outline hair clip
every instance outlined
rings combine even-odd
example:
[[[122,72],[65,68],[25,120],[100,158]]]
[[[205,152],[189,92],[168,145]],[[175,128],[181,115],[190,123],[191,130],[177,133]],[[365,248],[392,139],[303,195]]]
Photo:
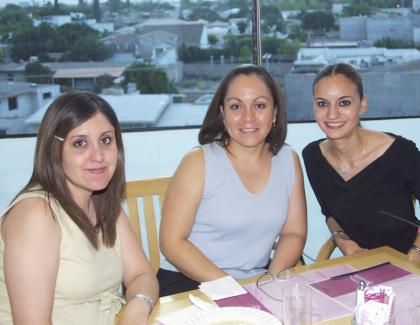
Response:
[[[64,140],[64,138],[59,137],[56,135],[54,135],[54,139],[55,138],[60,141],[63,142]]]

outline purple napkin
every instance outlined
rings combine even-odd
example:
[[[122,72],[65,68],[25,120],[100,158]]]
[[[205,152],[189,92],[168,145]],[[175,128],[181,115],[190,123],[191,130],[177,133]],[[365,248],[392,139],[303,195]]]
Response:
[[[392,264],[386,264],[386,265],[364,271],[361,272],[354,275],[336,279],[330,279],[310,284],[315,288],[320,291],[333,298],[339,296],[355,291],[357,287],[357,283],[359,280],[363,280],[367,281],[369,286],[378,284],[408,275],[411,273]]]
[[[262,310],[271,313],[269,310],[246,289],[244,289],[248,292],[246,294],[238,295],[239,296],[230,297],[222,299],[214,300],[215,303],[220,307],[248,307]]]

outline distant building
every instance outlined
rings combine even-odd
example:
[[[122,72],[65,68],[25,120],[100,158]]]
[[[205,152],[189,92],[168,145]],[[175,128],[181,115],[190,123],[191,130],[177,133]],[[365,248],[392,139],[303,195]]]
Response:
[[[0,81],[0,134],[27,132],[22,122],[24,118],[25,118],[36,111],[51,99],[57,97],[60,93],[60,89],[58,85],[52,85],[38,84],[23,82],[16,82]]]
[[[293,67],[293,72],[316,72],[325,65],[338,63],[341,62],[350,64],[359,69],[365,69],[372,66],[379,65],[391,65],[401,63],[406,63],[411,61],[420,59],[420,51],[416,49],[391,49],[371,47],[369,48],[301,48],[298,53],[294,62]]]
[[[407,15],[403,16],[387,15],[388,16],[363,17],[365,16],[351,17],[341,17],[339,20],[340,40],[359,41],[366,40],[372,44],[381,39],[387,37],[394,39],[406,41],[413,41],[413,29],[420,28],[420,15]]]
[[[208,105],[183,103],[179,104],[174,104],[172,100],[172,96],[168,94],[145,94],[131,93],[133,94],[115,95],[101,95],[113,108],[123,129],[151,127],[163,127],[182,126],[201,125],[208,107]],[[26,126],[27,132],[36,133],[43,117],[50,103],[48,102],[36,112],[27,118],[24,123]]]
[[[151,19],[134,26],[139,34],[144,34],[156,31],[161,31],[174,34],[177,36],[177,47],[183,44],[189,47],[196,47],[204,49],[209,47],[208,41],[207,22],[199,21],[187,21],[176,19]]]

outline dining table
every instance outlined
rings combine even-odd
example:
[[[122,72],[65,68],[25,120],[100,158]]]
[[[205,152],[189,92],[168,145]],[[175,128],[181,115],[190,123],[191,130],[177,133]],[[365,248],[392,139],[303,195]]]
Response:
[[[294,269],[296,273],[301,274],[312,271],[326,269],[339,266],[349,266],[357,270],[366,268],[375,265],[388,262],[415,275],[420,275],[420,267],[409,261],[408,256],[387,246],[368,250],[349,256],[344,256],[322,261],[315,262],[311,264],[296,266]],[[159,298],[149,318],[149,324],[159,324],[157,317],[164,316],[192,305],[188,297],[191,293],[200,298],[210,301],[200,290],[194,290]],[[354,315],[347,316],[318,322],[314,322],[314,324],[325,325],[342,325],[351,324]],[[258,275],[250,278],[239,280],[240,284],[246,286],[256,282]]]

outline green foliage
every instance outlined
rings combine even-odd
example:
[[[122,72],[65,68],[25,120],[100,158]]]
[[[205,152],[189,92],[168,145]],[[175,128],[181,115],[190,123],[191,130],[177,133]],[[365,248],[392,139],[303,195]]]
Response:
[[[107,74],[103,74],[103,75],[98,76],[95,81],[94,90],[94,92],[99,93],[101,93],[103,89],[112,87],[114,85],[113,83],[113,79],[114,79],[111,75]]]
[[[38,56],[40,61],[48,61],[47,53],[52,52],[61,52],[65,53],[63,59],[67,60],[86,61],[100,61],[108,58],[111,54],[110,49],[99,40],[99,33],[87,25],[78,23],[68,23],[57,28],[47,24],[42,24],[37,27],[21,29],[15,34],[11,41],[12,47],[12,56],[15,61],[22,60],[26,60],[31,56]]]
[[[92,12],[93,18],[97,20],[99,23],[101,20],[101,11],[100,7],[99,0],[93,0],[92,8]]]
[[[42,65],[42,64],[38,62],[34,62],[32,63],[28,63],[25,67],[25,73],[24,71],[26,81],[33,83],[51,83],[53,73],[50,68]]]
[[[190,20],[197,20],[202,19],[206,20],[210,22],[216,21],[220,19],[218,13],[209,7],[208,7],[202,6],[204,7],[197,7],[193,9],[189,17]]]
[[[39,60],[43,61],[47,60],[47,52],[63,52],[66,47],[66,42],[63,36],[53,27],[47,24],[42,24],[35,28],[28,28],[19,30],[14,36],[11,41],[12,47],[12,56],[14,60],[26,60],[31,56],[38,56]]]
[[[274,7],[273,9],[274,11],[268,13],[263,16],[262,15],[263,19],[262,29],[264,33],[267,33],[277,31],[284,31],[284,21],[280,13]]]
[[[328,31],[334,28],[335,24],[334,23],[334,18],[332,14],[333,13],[322,11],[318,11],[316,12],[306,13],[303,15],[302,26],[304,30],[317,30]]]
[[[395,39],[388,37],[386,37],[379,40],[374,43],[375,48],[376,47],[384,47],[390,49],[413,48],[415,48],[415,45],[413,41],[408,41]]]
[[[242,63],[252,63],[252,53],[250,48],[248,48],[250,47],[245,45],[240,48],[239,62]]]
[[[8,4],[4,9],[0,11],[0,35],[3,35],[5,33],[14,33],[20,29],[24,28],[28,28],[32,27],[32,20],[29,18],[24,10],[18,6],[14,5]]]
[[[208,34],[208,41],[210,45],[214,45],[218,43],[219,40],[217,36],[215,35],[210,34],[209,36]]]
[[[70,45],[82,38],[87,37],[99,37],[99,32],[96,30],[85,24],[81,23],[68,23],[58,27],[58,31],[65,39],[68,45]]]
[[[246,31],[247,23],[243,21],[239,21],[236,25],[237,25],[239,32],[242,34]]]
[[[133,4],[132,7],[136,10],[142,11],[145,12],[151,12],[157,10],[172,10],[176,7],[166,2],[156,1],[151,0],[147,0],[139,3]]]
[[[307,41],[308,37],[309,37],[307,33],[299,26],[292,26],[291,30],[289,34],[289,39],[295,40],[300,42],[304,42]]]
[[[297,40],[293,40],[291,41],[286,41],[282,42],[278,49],[278,53],[281,54],[291,55],[295,56],[298,52],[299,50],[302,46],[301,42]]]
[[[74,42],[69,50],[64,57],[65,60],[74,61],[102,61],[111,55],[111,50],[103,43],[99,39],[94,36],[90,35],[90,36],[80,38]]]
[[[362,4],[353,4],[349,6],[344,7],[343,11],[342,16],[369,16],[373,15],[374,11],[371,6],[365,3],[360,3]]]
[[[145,94],[148,93],[177,93],[177,90],[171,81],[169,81],[165,72],[161,69],[156,68],[152,66],[141,64],[134,64],[124,71],[124,83],[132,82],[136,84],[141,93]]]

